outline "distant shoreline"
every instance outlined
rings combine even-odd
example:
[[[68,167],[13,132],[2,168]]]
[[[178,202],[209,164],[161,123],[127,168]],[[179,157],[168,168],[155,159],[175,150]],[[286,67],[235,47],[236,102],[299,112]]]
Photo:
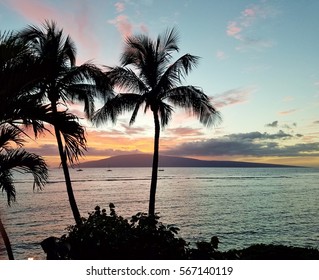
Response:
[[[198,168],[212,167],[229,168],[295,168],[305,168],[307,167],[285,165],[262,163],[247,162],[233,161],[212,161],[200,160],[192,158],[179,157],[160,155],[159,158],[159,168],[161,169],[171,167],[176,167],[181,168],[185,167]],[[100,160],[83,162],[77,165],[77,168],[105,168],[128,167],[126,168],[135,167],[135,168],[142,167],[152,167],[152,155],[148,154],[135,154],[131,155],[126,155],[116,156]]]

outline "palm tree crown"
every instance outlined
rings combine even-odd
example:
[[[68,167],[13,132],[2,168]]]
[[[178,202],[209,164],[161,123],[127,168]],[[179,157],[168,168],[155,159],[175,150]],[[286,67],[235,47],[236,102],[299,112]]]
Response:
[[[121,66],[115,67],[109,67],[107,74],[113,86],[120,88],[121,92],[111,99],[106,102],[104,106],[95,113],[93,120],[95,123],[100,124],[109,120],[115,122],[119,115],[126,111],[133,111],[129,124],[133,124],[140,108],[144,104],[144,112],[150,109],[153,113],[155,129],[154,148],[149,214],[153,215],[155,206],[155,196],[157,176],[160,127],[165,127],[168,123],[172,116],[174,106],[184,108],[198,118],[200,122],[207,126],[213,125],[220,117],[218,112],[210,102],[209,98],[199,87],[182,85],[182,80],[198,63],[199,57],[188,54],[183,55],[174,62],[172,62],[174,52],[180,51],[177,44],[178,39],[178,35],[175,29],[173,28],[158,36],[156,40],[151,40],[147,35],[139,35],[127,38],[126,42],[126,46],[121,57]]]
[[[108,91],[109,87],[102,72],[97,66],[92,63],[87,62],[79,66],[76,65],[76,49],[75,44],[69,36],[63,37],[63,29],[58,29],[55,23],[46,21],[42,29],[36,26],[30,26],[19,32],[19,36],[29,47],[40,62],[43,72],[45,73],[41,83],[40,83],[36,93],[39,98],[44,99],[48,98],[51,103],[63,103],[66,107],[68,101],[79,101],[84,103],[84,108],[85,112],[88,116],[94,112],[94,97],[98,97]]]

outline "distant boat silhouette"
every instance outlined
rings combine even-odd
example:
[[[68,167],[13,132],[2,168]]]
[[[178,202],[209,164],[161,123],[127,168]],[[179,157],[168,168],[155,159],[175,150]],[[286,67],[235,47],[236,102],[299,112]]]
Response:
[[[158,169],[158,171],[164,171],[164,169]]]
[[[77,169],[77,171],[84,171],[81,169]]]

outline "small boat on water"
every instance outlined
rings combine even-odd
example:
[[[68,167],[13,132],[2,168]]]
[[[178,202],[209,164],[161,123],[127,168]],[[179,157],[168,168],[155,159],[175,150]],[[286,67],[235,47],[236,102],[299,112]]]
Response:
[[[164,171],[164,169],[158,169],[158,171]]]
[[[83,171],[83,169],[77,169],[78,173],[80,171]]]

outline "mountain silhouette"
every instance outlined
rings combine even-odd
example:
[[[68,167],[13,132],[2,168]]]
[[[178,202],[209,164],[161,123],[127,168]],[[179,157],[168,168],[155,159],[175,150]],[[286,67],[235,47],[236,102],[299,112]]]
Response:
[[[190,158],[161,155],[159,157],[159,168],[168,167],[290,167],[292,166],[283,165],[260,163],[245,162],[231,161],[213,161],[201,160]],[[114,156],[109,158],[93,161],[84,162],[79,164],[79,168],[90,168],[123,167],[151,167],[153,158],[151,154],[133,154],[131,155],[126,155]]]

